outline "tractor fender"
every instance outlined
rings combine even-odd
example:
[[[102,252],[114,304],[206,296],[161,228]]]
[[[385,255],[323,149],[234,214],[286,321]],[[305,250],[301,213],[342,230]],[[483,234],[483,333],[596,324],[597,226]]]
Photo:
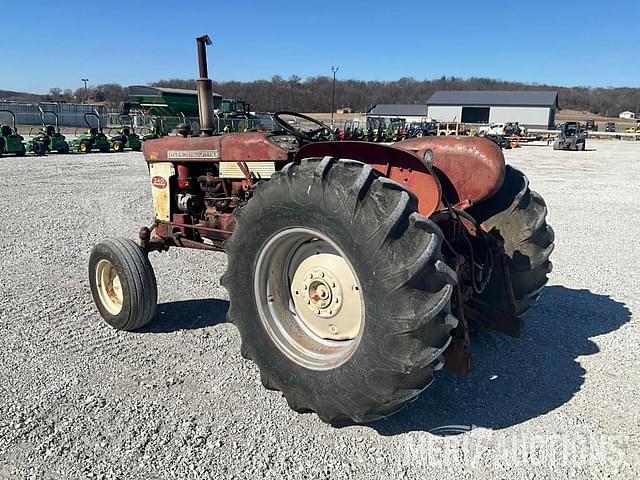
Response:
[[[500,147],[490,140],[479,137],[457,136],[439,136],[408,139],[394,144],[393,148],[404,150],[412,153],[422,159],[430,149],[432,156],[433,169],[441,183],[443,193],[451,204],[459,208],[464,209],[481,202],[494,195],[502,186],[505,176],[505,160]]]
[[[296,153],[295,161],[299,162],[304,158],[329,156],[344,159],[355,160],[367,164],[387,177],[399,183],[415,194],[418,200],[418,212],[425,216],[429,216],[441,207],[441,188],[438,179],[434,176],[430,166],[413,152],[375,143],[351,141],[312,143],[305,145]]]

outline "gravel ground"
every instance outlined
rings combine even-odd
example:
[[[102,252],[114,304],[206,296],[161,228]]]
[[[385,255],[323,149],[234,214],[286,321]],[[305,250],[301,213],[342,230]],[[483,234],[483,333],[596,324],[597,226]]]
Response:
[[[3,332],[0,353],[0,478],[96,478],[117,479],[224,478],[423,478],[434,475],[440,478],[637,478],[640,474],[640,377],[638,366],[640,283],[639,223],[640,143],[592,141],[587,152],[555,152],[547,146],[528,146],[506,153],[509,162],[527,171],[533,187],[546,198],[557,237],[553,274],[539,306],[528,314],[525,335],[516,340],[488,330],[473,341],[478,364],[468,381],[442,371],[433,386],[405,411],[375,424],[336,429],[322,423],[314,414],[299,415],[290,410],[279,393],[262,389],[256,367],[240,357],[238,331],[224,322],[228,301],[219,280],[225,268],[225,255],[175,249],[151,256],[159,281],[159,314],[152,324],[140,333],[115,332],[100,319],[90,297],[86,269],[90,249],[98,240],[112,236],[135,237],[139,226],[151,223],[149,182],[141,154],[95,154],[0,160],[0,253],[0,324]],[[468,426],[469,432],[443,437],[430,432],[444,425]]]

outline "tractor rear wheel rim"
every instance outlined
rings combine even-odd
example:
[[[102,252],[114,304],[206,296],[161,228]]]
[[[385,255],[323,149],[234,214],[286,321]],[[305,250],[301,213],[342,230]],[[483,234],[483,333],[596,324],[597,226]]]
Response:
[[[262,248],[257,258],[254,279],[254,292],[260,320],[270,338],[280,351],[297,364],[313,370],[326,370],[337,367],[348,360],[356,349],[362,335],[364,324],[364,301],[360,282],[350,262],[338,245],[327,236],[317,231],[306,228],[298,227],[280,231],[269,239]]]
[[[96,266],[96,283],[98,295],[102,304],[109,314],[114,315],[118,315],[122,309],[123,303],[123,298],[122,285],[118,275],[112,263],[106,259],[101,259]]]

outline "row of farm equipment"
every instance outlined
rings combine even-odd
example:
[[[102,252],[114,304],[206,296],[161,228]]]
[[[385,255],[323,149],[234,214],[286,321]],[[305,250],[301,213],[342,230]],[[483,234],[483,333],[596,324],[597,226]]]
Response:
[[[502,148],[511,148],[518,145],[522,141],[538,140],[541,138],[529,136],[527,130],[516,123],[507,123],[495,124],[482,128],[470,128],[459,122],[442,122],[426,120],[408,123],[401,119],[388,119],[373,117],[368,117],[366,123],[361,126],[359,120],[349,120],[345,122],[343,128],[338,128],[325,134],[325,140],[349,140],[388,143],[398,142],[412,138],[418,138],[432,136],[482,136],[492,141]]]
[[[0,125],[0,156],[4,154],[13,154],[17,156],[23,156],[30,153],[40,156],[53,152],[63,154],[71,152],[86,153],[97,151],[104,153],[109,152],[121,152],[127,149],[135,151],[141,150],[143,139],[135,131],[129,119],[126,115],[119,116],[119,126],[115,128],[109,128],[106,134],[102,126],[100,117],[97,112],[89,112],[84,114],[84,120],[87,125],[87,129],[75,135],[73,139],[67,139],[60,129],[58,116],[56,112],[45,110],[39,107],[42,125],[33,136],[30,131],[28,140],[19,132],[15,112],[5,109],[0,109],[0,113],[8,114],[12,120],[11,125],[7,124]],[[48,124],[47,120],[51,118],[52,122]]]
[[[12,117],[12,125],[0,125],[0,155],[11,154],[21,156],[31,153],[39,156],[54,152],[63,154],[71,152],[85,153],[102,152],[140,151],[144,140],[175,134],[188,134],[199,129],[199,125],[183,114],[175,118],[141,115],[143,123],[142,134],[137,134],[132,117],[129,113],[118,114],[116,127],[103,128],[100,116],[97,111],[85,113],[83,117],[88,129],[75,134],[74,138],[68,140],[61,132],[57,113],[39,108],[42,125],[33,136],[31,129],[27,141],[18,131],[15,114],[9,110],[0,110]],[[485,137],[504,149],[517,147],[522,142],[541,139],[527,135],[527,130],[516,123],[503,123],[472,129],[459,122],[442,122],[425,120],[408,123],[403,119],[368,117],[364,123],[358,120],[348,120],[340,127],[322,130],[321,134],[324,141],[361,141],[377,143],[392,143],[414,138],[433,136],[470,135]],[[270,114],[259,114],[250,118],[217,118],[215,133],[225,133],[270,130],[276,128]],[[577,149],[584,148],[584,142],[580,139]],[[562,128],[559,137],[564,136]]]

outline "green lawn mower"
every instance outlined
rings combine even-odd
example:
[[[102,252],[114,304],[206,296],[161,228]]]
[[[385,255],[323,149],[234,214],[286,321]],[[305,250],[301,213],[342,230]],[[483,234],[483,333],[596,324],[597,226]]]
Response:
[[[134,151],[140,151],[142,146],[140,138],[138,134],[136,134],[130,118],[128,115],[121,114],[123,115],[119,115],[118,120],[121,125],[116,134],[110,137],[110,142],[114,152],[122,152],[126,147]]]
[[[2,109],[1,108],[0,113],[7,113],[12,116],[13,126],[7,125],[0,125],[0,156],[5,153],[10,154],[14,154],[17,156],[24,156],[26,152],[26,148],[24,142],[23,143],[24,138],[18,134],[16,124],[16,117],[13,111]]]
[[[70,148],[81,153],[89,153],[94,150],[98,150],[103,153],[110,152],[111,144],[107,136],[104,134],[99,114],[95,111],[93,112],[88,112],[84,114],[84,120],[89,128],[74,139],[69,142]],[[97,120],[97,127],[93,127],[88,118],[94,116]]]
[[[64,135],[60,133],[58,114],[52,111],[45,111],[40,107],[38,107],[40,111],[40,117],[42,121],[42,127],[38,135],[27,142],[27,151],[35,153],[38,155],[43,155],[47,152],[55,151],[62,154],[68,153],[70,149]],[[46,124],[45,116],[46,113],[53,115],[55,119],[55,125]]]

